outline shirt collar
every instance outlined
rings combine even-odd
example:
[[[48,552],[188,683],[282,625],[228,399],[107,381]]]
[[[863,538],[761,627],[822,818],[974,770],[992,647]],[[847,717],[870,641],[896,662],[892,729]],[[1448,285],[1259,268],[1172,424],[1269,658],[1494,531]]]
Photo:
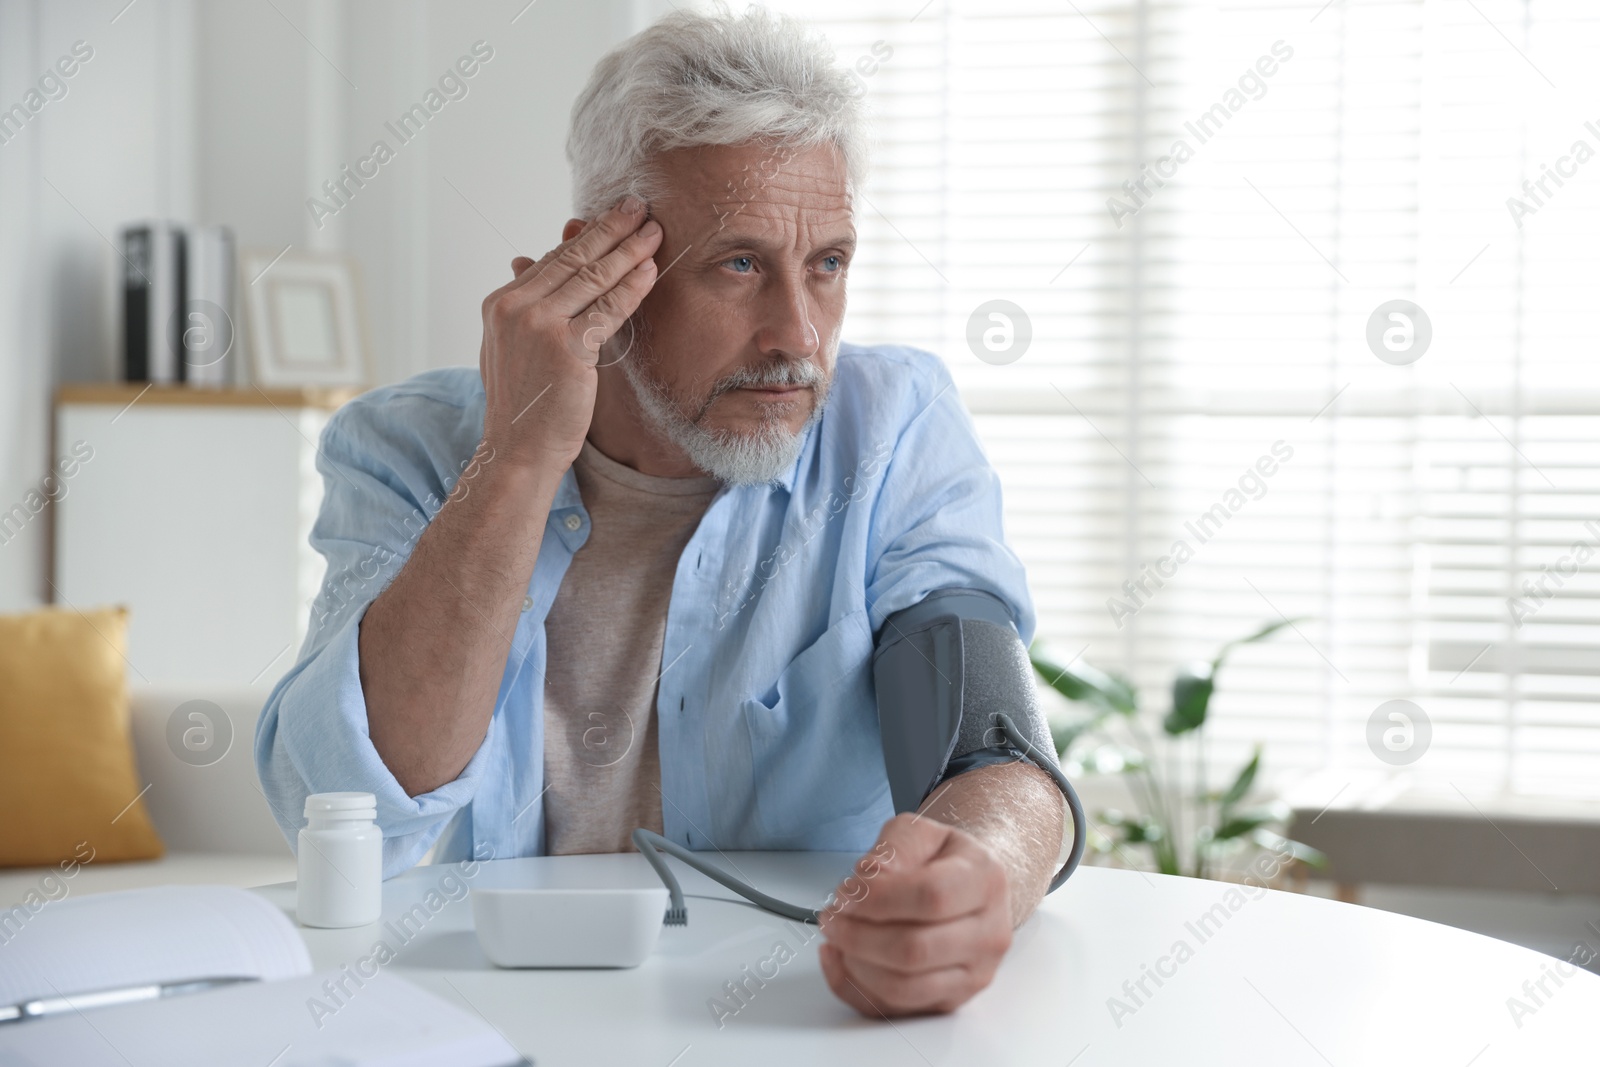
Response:
[[[582,501],[577,482],[575,469],[570,466],[563,475],[552,502],[552,512],[582,506]]]

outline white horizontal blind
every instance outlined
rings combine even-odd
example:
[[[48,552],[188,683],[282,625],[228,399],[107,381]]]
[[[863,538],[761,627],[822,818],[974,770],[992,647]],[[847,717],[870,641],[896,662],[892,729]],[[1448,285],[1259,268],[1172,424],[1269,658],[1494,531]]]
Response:
[[[779,4],[827,33],[847,65],[882,41],[894,54],[863,79],[880,135],[852,278],[847,338],[928,346],[949,361],[1007,488],[1008,534],[1028,566],[1044,639],[1135,678],[1158,705],[1173,666],[1283,613],[1309,620],[1268,644],[1241,651],[1222,677],[1214,731],[1224,764],[1261,739],[1278,774],[1328,766],[1383,767],[1367,749],[1366,720],[1384,700],[1410,698],[1432,719],[1433,745],[1411,768],[1420,777],[1469,789],[1593,795],[1600,791],[1600,163],[1600,125],[1600,10],[1589,0],[1240,0],[1225,4],[1120,0],[788,0]],[[1408,367],[1381,362],[1367,343],[1368,316],[1393,299],[1414,300],[1432,321],[1431,347]],[[1033,329],[1026,354],[1005,366],[983,362],[968,345],[968,316],[992,298],[1020,305]],[[1162,185],[1124,188],[1162,157],[1183,154]],[[1544,599],[1522,592],[1547,567]]]

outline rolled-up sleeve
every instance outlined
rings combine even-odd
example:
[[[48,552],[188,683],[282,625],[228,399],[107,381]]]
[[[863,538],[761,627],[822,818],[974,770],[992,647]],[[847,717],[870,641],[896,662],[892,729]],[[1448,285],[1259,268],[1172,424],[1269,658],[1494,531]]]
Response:
[[[306,796],[335,790],[372,792],[384,841],[384,878],[391,877],[418,863],[458,810],[470,803],[496,748],[500,719],[492,719],[484,741],[457,779],[429,792],[410,797],[389,770],[370,740],[366,705],[360,679],[358,637],[363,614],[405,562],[423,529],[447,496],[458,454],[473,430],[462,422],[471,415],[446,410],[446,430],[434,441],[414,433],[419,399],[400,395],[386,405],[362,397],[335,414],[323,431],[315,462],[324,482],[323,500],[309,544],[327,561],[323,584],[311,610],[308,634],[295,664],[274,687],[258,720],[254,754],[264,796],[293,848],[297,848]]]

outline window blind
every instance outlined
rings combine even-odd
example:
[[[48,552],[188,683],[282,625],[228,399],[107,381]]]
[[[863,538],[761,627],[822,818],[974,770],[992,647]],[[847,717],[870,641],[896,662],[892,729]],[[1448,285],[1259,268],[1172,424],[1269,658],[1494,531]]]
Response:
[[[1420,779],[1476,792],[1600,795],[1600,103],[1600,11],[1580,0],[1164,0],[777,0],[830,38],[843,65],[878,58],[862,81],[879,137],[864,198],[845,337],[926,346],[947,359],[1005,486],[1008,536],[1028,567],[1042,638],[1064,653],[1127,673],[1159,705],[1173,669],[1272,619],[1303,619],[1269,643],[1240,651],[1220,677],[1212,744],[1224,766],[1261,740],[1276,777],[1329,767],[1381,768],[1367,741],[1367,721],[1386,700],[1411,699],[1432,723],[1431,745],[1408,769]]]

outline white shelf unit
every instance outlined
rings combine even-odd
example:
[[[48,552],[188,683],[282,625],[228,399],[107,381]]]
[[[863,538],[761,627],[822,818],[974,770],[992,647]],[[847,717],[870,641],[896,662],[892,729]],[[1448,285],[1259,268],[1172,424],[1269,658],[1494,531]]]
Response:
[[[323,494],[315,463],[316,442],[329,416],[353,391],[320,389],[222,390],[133,385],[63,385],[57,392],[53,455],[59,460],[92,449],[92,454],[62,486],[54,507],[53,600],[78,609],[118,603],[129,606],[128,673],[133,683],[269,686],[289,667],[305,633],[310,605],[323,576],[323,561],[306,543]]]

